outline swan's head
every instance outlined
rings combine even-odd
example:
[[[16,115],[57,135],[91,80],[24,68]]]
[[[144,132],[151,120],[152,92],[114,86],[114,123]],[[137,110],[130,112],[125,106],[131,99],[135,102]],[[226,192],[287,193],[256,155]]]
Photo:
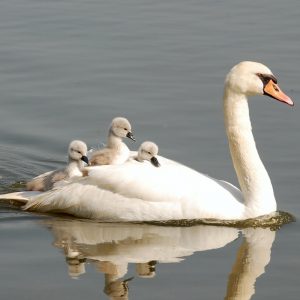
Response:
[[[69,146],[68,153],[70,159],[77,161],[84,161],[87,165],[89,162],[87,156],[87,146],[83,141],[77,140],[73,140],[70,144]]]
[[[247,96],[256,95],[266,95],[280,101],[292,106],[294,105],[292,100],[285,94],[281,90],[277,84],[277,80],[269,68],[262,64],[257,62],[245,61],[241,62],[232,68],[226,77],[225,82],[225,88],[226,88],[237,94],[242,94]]]
[[[143,142],[139,148],[138,153],[138,160],[141,161],[147,160],[151,162],[155,167],[159,167],[160,165],[160,164],[157,159],[156,156],[158,153],[158,147],[155,143],[147,141],[145,142]]]
[[[115,135],[119,137],[124,138],[126,137],[132,139],[134,142],[135,140],[135,139],[131,131],[132,131],[130,122],[125,118],[119,117],[113,119],[111,125],[110,129]]]

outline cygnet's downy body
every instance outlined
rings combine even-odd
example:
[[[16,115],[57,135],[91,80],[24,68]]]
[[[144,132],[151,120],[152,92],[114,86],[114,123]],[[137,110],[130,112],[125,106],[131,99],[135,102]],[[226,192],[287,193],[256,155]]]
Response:
[[[134,141],[135,140],[131,131],[131,124],[126,118],[118,117],[113,119],[109,131],[108,138],[106,147],[100,150],[93,152],[90,161],[90,165],[109,165],[122,164],[128,159],[130,155],[130,151],[126,144],[121,140],[126,137]]]
[[[68,165],[64,168],[44,173],[34,178],[26,184],[27,190],[32,191],[47,191],[51,189],[57,183],[63,180],[67,180],[71,178],[76,176],[81,177],[82,175],[82,170],[85,164],[88,164],[87,151],[87,145],[83,142],[79,140],[74,140],[69,144],[68,153]]]

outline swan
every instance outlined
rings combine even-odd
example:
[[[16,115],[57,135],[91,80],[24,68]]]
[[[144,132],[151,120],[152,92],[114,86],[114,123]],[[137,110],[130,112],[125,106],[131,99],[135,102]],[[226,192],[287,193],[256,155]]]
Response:
[[[28,202],[23,209],[47,212],[55,211],[67,213],[79,217],[95,219],[119,221],[137,221],[193,219],[243,220],[269,214],[276,211],[277,207],[272,185],[268,174],[258,154],[252,132],[247,97],[253,95],[265,95],[292,106],[294,102],[281,91],[274,76],[269,68],[261,63],[246,61],[238,64],[231,69],[225,79],[224,98],[224,114],[226,131],[233,163],[239,182],[241,190],[226,181],[216,179],[198,172],[177,162],[158,156],[162,167],[154,168],[148,164],[137,163],[133,161],[120,165],[112,165],[96,166],[89,170],[88,176],[74,180],[65,185],[35,196],[28,196],[24,193],[2,196],[2,198],[14,197]]]
[[[126,144],[122,142],[122,138],[126,137],[132,139],[130,140],[136,141],[131,131],[131,124],[126,118],[118,117],[112,120],[108,135],[107,146],[100,150],[93,152],[90,161],[90,165],[101,165],[120,164],[124,163],[129,157],[130,151]]]
[[[87,145],[82,141],[78,140],[74,140],[70,142],[68,149],[68,163],[65,168],[52,171],[44,173],[32,179],[31,181],[27,182],[26,186],[27,190],[32,191],[45,191],[49,190],[57,183],[63,180],[69,179],[75,176],[83,176],[81,171],[84,166],[84,163],[88,164],[87,151]]]
[[[137,155],[133,157],[136,161],[142,162],[145,161],[150,161],[153,166],[158,167],[160,166],[160,163],[159,163],[157,158],[156,157],[158,153],[158,147],[155,143],[148,141],[144,141],[140,146],[138,150],[138,154]]]

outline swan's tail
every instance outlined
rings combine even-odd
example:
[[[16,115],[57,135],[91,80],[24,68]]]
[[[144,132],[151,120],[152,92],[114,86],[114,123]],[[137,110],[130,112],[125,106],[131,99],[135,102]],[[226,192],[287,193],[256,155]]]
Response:
[[[40,192],[32,191],[23,191],[19,192],[16,192],[4,194],[0,195],[0,200],[8,200],[8,201],[12,200],[24,203],[27,203],[32,197],[36,196],[41,193]]]
[[[49,192],[43,193],[43,196],[41,197],[36,197],[32,199],[29,199],[26,203],[22,208],[24,210],[35,211],[46,212],[51,211],[51,202],[52,198],[51,197],[51,193],[50,193],[50,197],[47,197],[47,194],[49,194]],[[50,209],[49,207],[50,204]],[[45,200],[44,198],[45,196]]]

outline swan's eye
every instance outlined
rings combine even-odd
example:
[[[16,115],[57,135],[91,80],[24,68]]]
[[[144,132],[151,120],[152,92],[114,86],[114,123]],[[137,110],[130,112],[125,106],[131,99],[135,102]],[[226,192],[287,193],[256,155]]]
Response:
[[[151,155],[151,152],[148,152],[149,155]]]
[[[276,84],[277,84],[277,79],[275,78],[276,77],[270,74],[266,74],[258,73],[256,75],[260,78],[264,85],[264,86],[269,83],[270,79],[271,80]]]
[[[126,128],[123,129],[126,131],[128,131],[128,129]]]

